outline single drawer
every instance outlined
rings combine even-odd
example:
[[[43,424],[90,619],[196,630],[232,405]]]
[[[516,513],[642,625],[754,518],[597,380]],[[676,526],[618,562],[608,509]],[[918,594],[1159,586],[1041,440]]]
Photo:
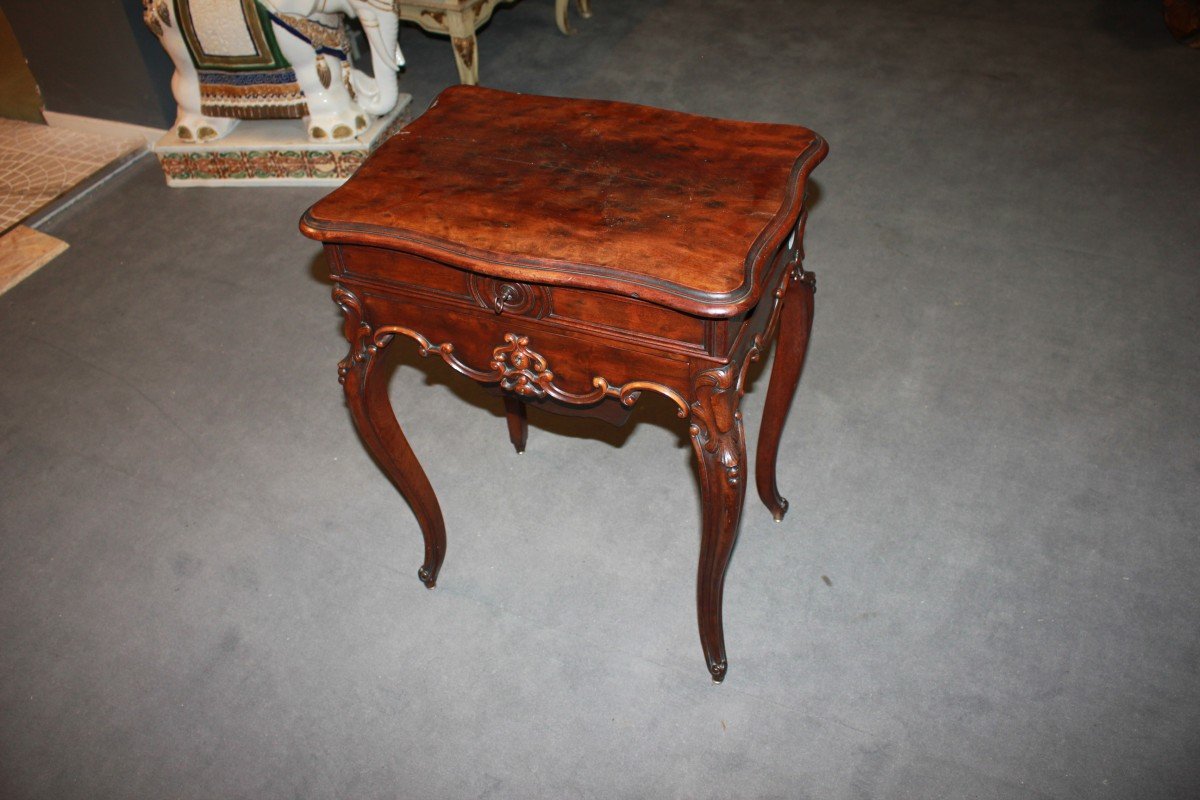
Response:
[[[647,336],[702,348],[705,343],[705,320],[643,301],[610,294],[560,287],[555,289],[552,305],[552,318],[570,323],[582,323],[599,328]]]
[[[657,342],[672,342],[685,349],[704,350],[708,334],[706,320],[643,301],[611,294],[497,278],[470,271],[404,252],[369,246],[338,246],[331,258],[336,279],[363,279],[393,288],[400,293],[471,304],[501,316],[537,319],[570,327],[579,327]]]
[[[343,275],[349,278],[365,278],[384,282],[410,291],[446,295],[461,299],[470,299],[469,272],[419,256],[389,249],[364,246],[336,246],[336,254],[331,253],[330,261],[335,271],[335,279]]]

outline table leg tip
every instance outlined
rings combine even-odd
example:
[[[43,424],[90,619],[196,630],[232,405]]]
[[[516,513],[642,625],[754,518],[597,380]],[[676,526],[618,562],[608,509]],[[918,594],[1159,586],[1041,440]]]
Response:
[[[789,505],[787,500],[781,498],[777,507],[772,509],[772,515],[775,522],[782,522],[788,510]]]
[[[422,583],[429,589],[433,589],[436,584],[436,576],[430,573],[430,571],[425,567],[421,567],[418,572],[418,576]]]
[[[727,662],[723,661],[708,666],[714,684],[719,684],[723,682],[727,669]]]

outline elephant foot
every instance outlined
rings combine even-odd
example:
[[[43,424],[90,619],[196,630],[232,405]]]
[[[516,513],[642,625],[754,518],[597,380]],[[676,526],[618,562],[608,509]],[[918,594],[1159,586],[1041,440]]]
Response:
[[[173,130],[180,140],[190,143],[214,141],[224,137],[236,127],[240,120],[233,118],[217,118],[207,117],[197,114],[190,114],[180,113],[177,118]]]
[[[307,130],[310,141],[319,141],[342,140],[355,137],[370,125],[370,117],[366,112],[359,110],[345,113],[312,115],[307,121]]]

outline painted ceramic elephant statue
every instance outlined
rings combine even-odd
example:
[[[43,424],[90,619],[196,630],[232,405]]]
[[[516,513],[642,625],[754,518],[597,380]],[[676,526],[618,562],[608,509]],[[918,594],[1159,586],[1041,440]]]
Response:
[[[209,141],[225,136],[241,119],[304,118],[310,141],[351,138],[369,126],[372,117],[388,113],[398,100],[397,70],[404,60],[397,43],[398,20],[390,0],[143,0],[146,22],[168,52],[175,66],[171,89],[179,107],[174,131],[183,141]],[[349,39],[344,23],[345,14],[359,18],[370,46],[374,78],[353,67],[349,55]]]

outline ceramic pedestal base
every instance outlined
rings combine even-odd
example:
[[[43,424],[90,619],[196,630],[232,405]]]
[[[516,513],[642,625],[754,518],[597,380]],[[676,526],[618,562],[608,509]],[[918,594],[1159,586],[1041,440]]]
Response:
[[[184,143],[172,131],[161,138],[154,148],[170,187],[200,186],[338,185],[345,181],[378,145],[408,122],[411,95],[401,93],[395,109],[386,116],[378,118],[358,137],[338,141],[314,142],[308,140],[303,125],[297,120],[244,120],[225,138],[210,143]]]

